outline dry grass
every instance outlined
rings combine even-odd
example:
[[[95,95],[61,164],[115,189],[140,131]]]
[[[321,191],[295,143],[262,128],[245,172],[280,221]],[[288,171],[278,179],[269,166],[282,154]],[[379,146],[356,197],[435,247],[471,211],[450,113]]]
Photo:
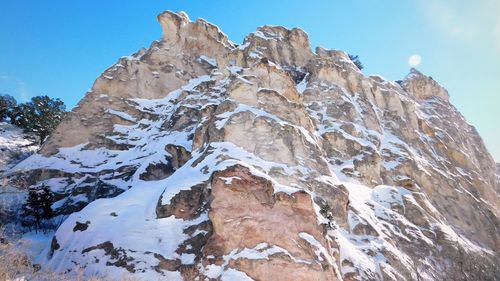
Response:
[[[187,281],[204,280],[204,278],[199,278],[200,276],[200,274],[196,267],[184,267],[186,268],[181,268],[181,270],[180,271],[183,278],[183,280]],[[198,276],[198,280],[197,278]]]
[[[10,243],[4,241],[0,245],[0,280],[15,280],[23,276],[26,276],[33,272],[34,272],[33,268],[26,256],[22,253],[14,248]]]
[[[116,280],[116,279],[97,277],[85,277],[82,270],[78,270],[74,273],[70,275],[66,274],[52,272],[40,269],[39,265],[34,265],[29,259],[26,254],[13,245],[13,242],[9,243],[4,239],[0,239],[0,251],[0,281],[78,281],[107,281]],[[127,277],[121,277],[120,281],[134,281],[135,279]]]

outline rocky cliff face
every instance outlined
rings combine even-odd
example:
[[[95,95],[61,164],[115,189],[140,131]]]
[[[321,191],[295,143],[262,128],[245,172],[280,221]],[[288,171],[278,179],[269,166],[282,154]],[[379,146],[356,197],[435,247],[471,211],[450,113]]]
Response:
[[[361,73],[344,52],[319,48],[312,52],[306,33],[299,29],[265,26],[247,36],[242,45],[233,44],[216,26],[200,19],[192,23],[184,13],[163,12],[158,18],[165,37],[129,57],[123,57],[99,77],[92,88],[37,154],[16,166],[17,176],[23,176],[33,185],[47,184],[59,195],[53,209],[69,216],[56,232],[44,266],[61,271],[74,270],[76,264],[88,274],[132,275],[143,279],[196,280],[291,280],[353,280],[460,280],[493,280],[497,278],[500,246],[500,185],[496,165],[476,131],[449,102],[447,91],[435,81],[414,69],[403,81],[394,82]]]

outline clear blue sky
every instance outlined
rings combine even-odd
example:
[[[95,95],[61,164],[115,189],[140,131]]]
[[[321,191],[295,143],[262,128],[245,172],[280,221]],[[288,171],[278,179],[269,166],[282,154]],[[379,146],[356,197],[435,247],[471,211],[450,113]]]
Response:
[[[195,1],[153,0],[143,1],[121,0],[51,1],[31,0],[0,0],[0,93],[11,94],[21,101],[35,95],[44,94],[62,99],[72,108],[90,87],[97,76],[120,57],[134,52],[162,36],[155,16],[163,10],[186,11],[193,20],[200,17],[216,24],[235,42],[240,43],[246,34],[265,24],[302,28],[309,34],[313,47],[320,45],[327,48],[341,49],[360,56],[367,74],[379,74],[394,81],[403,78],[409,71],[408,58],[417,53],[423,60],[417,68],[437,80],[449,90],[452,102],[479,131],[496,160],[500,162],[500,0],[467,1],[459,0],[384,0],[264,1]]]

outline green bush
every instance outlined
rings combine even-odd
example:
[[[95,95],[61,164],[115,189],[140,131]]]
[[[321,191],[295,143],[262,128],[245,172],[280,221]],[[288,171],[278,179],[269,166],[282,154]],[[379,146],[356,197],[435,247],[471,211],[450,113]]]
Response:
[[[49,221],[49,219],[53,217],[53,212],[51,206],[54,201],[54,193],[46,186],[44,185],[40,187],[30,187],[27,200],[21,209],[21,222],[24,227],[30,228],[35,228],[35,230],[39,230],[49,228],[42,224]]]
[[[10,114],[13,109],[17,106],[17,102],[16,101],[12,96],[8,95],[2,95],[4,94],[0,95],[0,122],[3,122]]]
[[[356,66],[359,70],[362,70],[364,66],[363,65],[359,59],[359,56],[357,55],[353,55],[349,54],[349,57],[351,60]]]
[[[30,102],[23,103],[13,107],[10,113],[10,119],[11,123],[20,127],[27,133],[31,133],[38,137],[39,144],[42,144],[57,126],[59,124],[66,113],[66,109],[64,103],[59,99],[54,99],[47,96],[37,96],[32,98]]]

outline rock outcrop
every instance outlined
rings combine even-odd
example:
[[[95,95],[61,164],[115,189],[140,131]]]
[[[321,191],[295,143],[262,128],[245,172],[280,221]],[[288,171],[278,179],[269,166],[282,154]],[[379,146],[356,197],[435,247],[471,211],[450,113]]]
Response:
[[[450,103],[447,91],[431,78],[413,69],[403,81],[393,82],[378,76],[364,76],[344,52],[319,48],[312,53],[307,34],[300,29],[265,26],[247,36],[241,46],[233,43],[215,26],[201,19],[193,22],[183,13],[164,12],[157,17],[164,31],[163,38],[129,57],[124,57],[102,74],[79,104],[63,121],[37,154],[17,165],[14,171],[28,175],[33,185],[48,184],[60,199],[52,206],[60,214],[70,214],[54,235],[55,244],[44,266],[61,271],[73,271],[76,263],[87,274],[133,275],[139,279],[198,280],[378,280],[444,280],[448,279],[493,280],[498,277],[500,242],[500,184],[497,167],[477,132]]]

